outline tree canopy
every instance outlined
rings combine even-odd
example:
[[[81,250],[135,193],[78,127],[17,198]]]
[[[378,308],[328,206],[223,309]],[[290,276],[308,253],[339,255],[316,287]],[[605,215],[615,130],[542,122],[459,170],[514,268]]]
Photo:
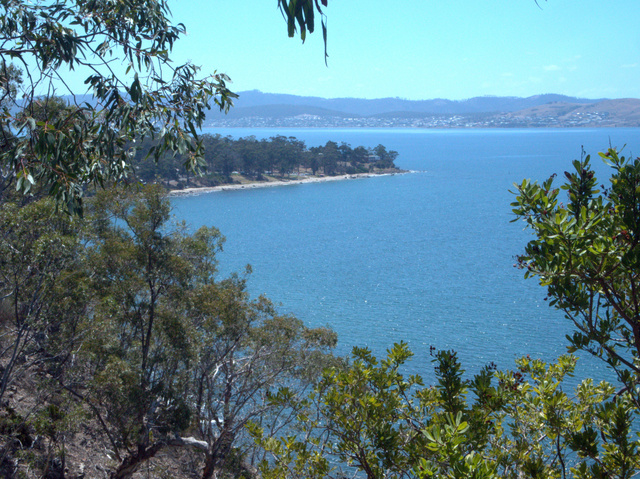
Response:
[[[204,227],[190,233],[184,224],[172,222],[169,202],[160,186],[152,185],[137,193],[131,189],[102,191],[93,199],[84,220],[53,214],[53,201],[48,198],[20,207],[10,202],[0,205],[0,421],[0,471],[11,477],[15,468],[2,462],[17,454],[15,464],[43,469],[19,457],[40,433],[52,460],[59,457],[84,423],[111,453],[98,459],[108,463],[109,477],[120,479],[132,477],[141,467],[166,450],[180,450],[182,455],[195,454],[193,474],[208,479],[221,471],[242,470],[265,457],[246,434],[245,425],[253,420],[279,438],[296,413],[271,398],[283,396],[294,398],[311,387],[325,367],[340,363],[331,353],[337,336],[328,328],[309,328],[294,316],[281,314],[266,297],[251,299],[245,288],[249,272],[218,279],[216,256],[224,241],[217,229]],[[35,402],[30,413],[10,406],[16,388],[24,389],[30,382],[38,385],[27,393]]]
[[[282,438],[271,437],[255,424],[251,430],[260,445],[270,452],[271,457],[261,463],[260,470],[264,479],[340,478],[347,477],[422,479],[440,478],[457,479],[544,479],[572,477],[578,479],[632,478],[640,471],[638,455],[640,444],[634,432],[637,410],[628,394],[615,395],[615,388],[605,382],[584,381],[572,392],[564,380],[572,374],[576,363],[576,357],[562,356],[554,364],[525,357],[516,361],[516,370],[498,371],[490,365],[468,378],[454,351],[440,351],[433,354],[437,383],[426,388],[420,375],[404,376],[401,368],[412,355],[406,344],[395,344],[380,361],[368,349],[354,348],[353,361],[347,369],[327,369],[314,391],[301,403],[307,409],[298,416],[303,432]]]

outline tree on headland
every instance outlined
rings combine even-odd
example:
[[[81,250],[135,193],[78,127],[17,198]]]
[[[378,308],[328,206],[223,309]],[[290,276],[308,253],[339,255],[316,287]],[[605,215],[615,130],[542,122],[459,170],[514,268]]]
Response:
[[[394,162],[398,155],[398,152],[393,150],[388,151],[384,145],[380,144],[373,149],[378,159],[373,165],[382,169],[387,168],[391,168],[394,166]]]
[[[156,162],[144,157],[152,144],[151,140],[140,144],[140,150],[132,161],[136,178],[144,183],[157,182],[169,188],[181,188],[185,186],[215,186],[221,184],[230,184],[240,180],[263,181],[270,177],[290,178],[294,173],[298,176],[321,173],[329,176],[349,174],[390,172],[399,171],[394,162],[398,153],[379,144],[375,149],[359,146],[353,149],[348,143],[343,143],[338,147],[335,142],[329,141],[323,146],[307,148],[304,142],[293,137],[278,136],[259,140],[253,136],[235,139],[205,133],[201,137],[205,146],[205,157],[201,175],[196,178],[189,176],[182,166],[183,162],[181,155],[170,157],[166,155]]]

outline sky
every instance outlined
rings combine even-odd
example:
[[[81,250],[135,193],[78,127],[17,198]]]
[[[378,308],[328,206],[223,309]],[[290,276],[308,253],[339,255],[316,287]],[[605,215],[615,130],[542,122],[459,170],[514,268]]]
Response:
[[[170,56],[176,66],[189,61],[202,67],[202,77],[215,72],[227,74],[233,82],[228,85],[235,93],[249,90],[328,98],[395,98],[422,100],[438,98],[461,100],[479,96],[510,96],[523,97],[552,93],[584,98],[640,98],[640,0],[532,0],[329,0],[325,11],[328,30],[328,60],[325,66],[322,30],[318,18],[316,31],[303,43],[299,37],[288,38],[286,22],[277,7],[277,0],[168,0],[173,22],[185,24],[187,33],[175,44]],[[90,72],[61,72],[66,84],[55,84],[56,94],[86,93],[84,80]],[[127,65],[116,61],[110,64],[121,76]]]
[[[530,96],[549,92],[587,98],[640,98],[640,6],[637,0],[538,0],[502,0],[330,0],[326,10],[328,33],[328,67],[325,63],[320,24],[304,44],[297,38],[288,39],[285,21],[277,8],[277,0],[175,0],[169,2],[174,20],[185,24],[188,34],[175,45],[172,57],[177,62],[190,61],[203,67],[203,73],[223,72],[231,77],[233,91],[253,90],[330,98],[345,97],[374,98],[396,97],[414,100],[440,98],[459,100],[479,96]]]

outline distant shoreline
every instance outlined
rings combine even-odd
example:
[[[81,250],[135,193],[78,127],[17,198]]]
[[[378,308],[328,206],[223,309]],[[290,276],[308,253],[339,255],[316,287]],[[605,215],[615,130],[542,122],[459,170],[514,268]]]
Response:
[[[520,97],[488,96],[470,98],[465,100],[434,99],[412,100],[393,98],[363,99],[359,98],[324,98],[261,92],[255,90],[241,92],[235,107],[228,115],[212,112],[204,123],[210,128],[422,128],[426,129],[509,128],[595,128],[640,127],[640,98],[597,98],[591,99],[555,94],[536,95],[525,98]]]
[[[306,178],[298,179],[255,182],[251,182],[240,184],[228,184],[209,187],[195,187],[169,191],[169,196],[188,196],[225,191],[246,190],[259,188],[274,187],[304,184],[367,178],[383,176],[389,176],[408,173],[408,171],[400,170],[396,172],[347,174],[334,176],[310,176]]]

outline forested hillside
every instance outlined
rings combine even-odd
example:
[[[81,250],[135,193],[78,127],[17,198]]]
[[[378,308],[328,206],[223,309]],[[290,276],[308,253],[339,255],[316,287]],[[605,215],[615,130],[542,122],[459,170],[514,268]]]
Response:
[[[420,100],[405,100],[397,98],[366,99],[350,98],[335,98],[331,99],[262,93],[258,91],[239,92],[235,108],[227,114],[212,112],[207,115],[206,125],[214,127],[282,127],[387,128],[391,127],[416,128],[484,128],[589,127],[635,127],[639,125],[640,100],[636,98],[604,99],[589,99],[550,94],[533,96],[525,98],[492,96],[479,97],[456,101],[444,99]]]
[[[52,477],[130,477],[155,457],[154,474],[165,467],[179,477],[214,477],[218,470],[243,471],[265,455],[247,437],[245,427],[250,420],[279,437],[296,412],[271,400],[280,395],[296,396],[306,391],[324,368],[337,363],[331,352],[337,337],[329,329],[308,329],[296,318],[279,313],[267,298],[249,298],[245,288],[249,270],[227,278],[218,278],[216,255],[225,240],[214,228],[202,228],[189,235],[183,225],[170,223],[170,205],[161,187],[148,187],[142,192],[102,191],[92,202],[85,222],[56,214],[51,200],[45,199],[22,206],[5,202],[0,208],[0,284],[2,325],[0,395],[1,477]]]

